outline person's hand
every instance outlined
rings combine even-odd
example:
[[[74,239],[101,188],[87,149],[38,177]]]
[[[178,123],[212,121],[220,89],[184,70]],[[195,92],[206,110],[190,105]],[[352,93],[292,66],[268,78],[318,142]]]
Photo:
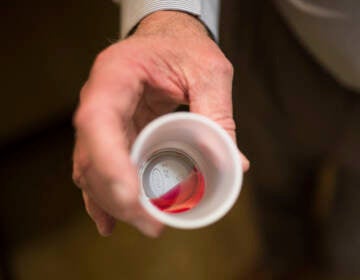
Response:
[[[208,36],[205,28],[196,18],[182,12],[160,11],[147,16],[139,25],[135,33],[127,39],[114,44],[99,54],[94,64],[88,79],[81,91],[79,107],[73,120],[76,130],[76,142],[74,156],[73,178],[77,186],[81,188],[87,212],[97,225],[99,233],[105,236],[111,234],[117,219],[132,224],[148,236],[158,236],[163,226],[145,213],[138,200],[138,185],[137,172],[129,157],[129,149],[140,130],[149,122],[160,115],[171,112],[180,104],[188,104],[191,111],[207,116],[219,124],[235,139],[235,125],[232,115],[232,100],[231,96],[233,71],[230,63],[217,46]],[[243,156],[243,168],[247,170],[249,163]]]

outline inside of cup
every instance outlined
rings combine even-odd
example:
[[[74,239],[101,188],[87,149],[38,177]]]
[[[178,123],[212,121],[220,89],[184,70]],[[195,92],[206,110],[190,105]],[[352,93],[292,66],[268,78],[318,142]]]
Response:
[[[198,205],[202,198],[205,190],[205,182],[204,177],[197,163],[187,154],[182,149],[168,148],[157,150],[146,159],[139,171],[139,176],[142,188],[145,194],[157,208],[167,213],[179,213],[189,211]],[[166,145],[167,148],[172,145]]]

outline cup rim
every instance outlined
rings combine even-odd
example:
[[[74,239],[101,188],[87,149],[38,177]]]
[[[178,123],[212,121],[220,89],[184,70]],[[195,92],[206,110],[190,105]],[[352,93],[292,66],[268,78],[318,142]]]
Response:
[[[162,116],[149,123],[139,134],[131,150],[131,158],[134,164],[137,165],[141,155],[140,152],[143,144],[153,132],[155,130],[162,126],[175,121],[184,120],[189,120],[198,122],[215,131],[219,136],[229,150],[231,156],[232,164],[237,171],[233,179],[233,187],[221,205],[214,211],[204,216],[197,219],[187,220],[181,218],[180,214],[174,214],[163,212],[153,205],[148,198],[146,198],[142,191],[140,191],[139,198],[141,204],[146,211],[157,220],[169,226],[184,229],[193,229],[207,226],[216,222],[226,215],[236,202],[242,187],[243,173],[240,155],[237,146],[227,132],[218,124],[206,117],[198,114],[187,112],[178,112],[174,113],[170,113]]]

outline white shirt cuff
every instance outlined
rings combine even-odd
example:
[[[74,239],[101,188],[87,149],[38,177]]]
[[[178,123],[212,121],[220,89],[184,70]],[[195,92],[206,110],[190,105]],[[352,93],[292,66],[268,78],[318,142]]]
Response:
[[[218,40],[218,30],[220,6],[220,0],[112,0],[121,5],[121,13],[120,17],[121,23],[121,38],[126,37],[129,33],[139,22],[144,17],[156,11],[163,10],[175,10],[187,12],[196,16],[205,24],[215,39]]]

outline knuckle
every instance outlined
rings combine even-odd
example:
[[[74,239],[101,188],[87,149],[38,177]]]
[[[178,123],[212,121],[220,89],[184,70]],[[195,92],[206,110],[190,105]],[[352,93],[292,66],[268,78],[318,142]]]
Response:
[[[88,162],[84,160],[74,160],[73,166],[72,179],[74,183],[78,188],[83,189],[83,190],[87,188],[87,185],[85,175],[86,174],[88,169],[89,169],[89,162]]]
[[[225,75],[232,76],[234,71],[234,69],[232,63],[221,53],[216,53],[207,57],[207,60],[210,71]]]
[[[106,69],[110,66],[119,63],[119,62],[124,63],[124,62],[129,63],[131,57],[131,53],[133,53],[133,52],[132,48],[122,41],[111,45],[100,52],[95,57],[90,76],[94,76],[92,74],[96,73],[97,74],[101,72],[104,68]]]
[[[73,171],[72,175],[72,179],[74,183],[78,188],[82,189],[86,186],[84,186],[83,177],[80,172]]]
[[[225,75],[232,76],[234,71],[233,65],[232,64],[227,58],[223,58],[219,64],[218,67],[219,71]]]
[[[114,71],[114,68],[121,63],[124,63],[124,59],[127,57],[127,53],[122,46],[118,44],[114,44],[105,49],[96,55],[89,75],[89,79],[93,82],[106,80],[110,72],[112,75],[116,75],[117,71]]]
[[[86,122],[87,117],[83,109],[82,108],[84,107],[79,107],[75,113],[73,119],[73,124],[75,128],[78,128],[82,126],[82,124]]]
[[[72,175],[72,180],[77,187],[81,188],[81,170],[79,164],[79,150],[78,145],[76,142],[75,147],[73,154],[73,158]]]
[[[97,67],[107,63],[112,60],[113,60],[114,51],[112,46],[111,46],[98,53],[97,56],[95,58],[94,65],[93,63],[93,68],[97,68]]]
[[[76,128],[82,127],[85,124],[94,116],[99,107],[99,100],[96,100],[93,95],[89,95],[90,92],[88,82],[86,82],[82,88],[80,92],[80,101],[78,106],[73,116],[72,121],[73,126]]]
[[[79,97],[80,105],[81,103],[84,99],[84,97],[88,94],[86,94],[88,87],[88,81],[86,81],[84,85],[82,87],[80,91]]]
[[[77,110],[74,115],[73,120],[73,124],[76,129],[82,128],[84,126],[89,123],[97,117],[97,113],[98,109],[97,110],[96,106],[86,105],[81,105]]]

